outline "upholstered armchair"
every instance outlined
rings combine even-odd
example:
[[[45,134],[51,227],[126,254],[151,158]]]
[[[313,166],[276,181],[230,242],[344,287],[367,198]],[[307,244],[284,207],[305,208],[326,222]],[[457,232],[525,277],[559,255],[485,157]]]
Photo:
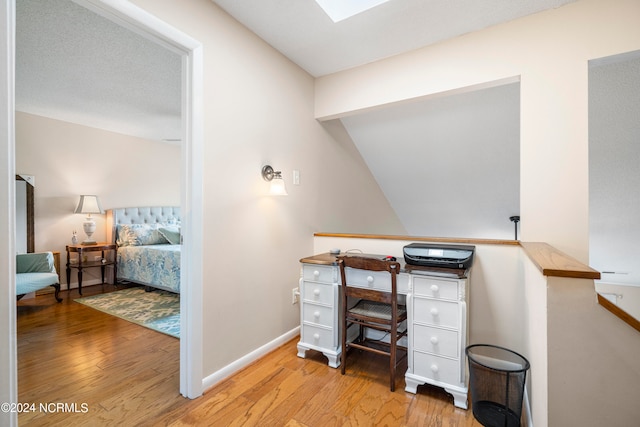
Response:
[[[55,288],[55,299],[59,302],[63,301],[59,296],[60,289],[59,278],[54,265],[54,258],[52,252],[43,252],[39,253],[18,254],[16,257],[16,270],[17,274],[16,281],[16,294],[19,301],[25,294],[39,290],[51,286]]]

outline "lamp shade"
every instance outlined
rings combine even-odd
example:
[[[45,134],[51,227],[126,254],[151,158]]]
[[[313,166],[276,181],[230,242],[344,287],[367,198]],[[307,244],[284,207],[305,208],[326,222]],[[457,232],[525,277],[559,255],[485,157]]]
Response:
[[[284,181],[280,175],[278,173],[277,177],[276,175],[271,182],[270,187],[270,194],[273,195],[288,195]]]
[[[99,200],[96,195],[81,195],[80,200],[74,213],[85,214],[105,214],[102,208]]]

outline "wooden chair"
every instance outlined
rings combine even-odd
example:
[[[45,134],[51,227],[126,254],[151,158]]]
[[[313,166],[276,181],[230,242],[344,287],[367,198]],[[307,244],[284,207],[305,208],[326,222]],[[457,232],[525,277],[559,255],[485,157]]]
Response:
[[[341,329],[342,350],[341,357],[341,373],[345,375],[347,353],[350,348],[355,348],[387,356],[390,360],[390,391],[395,391],[396,368],[399,361],[406,357],[406,347],[398,347],[398,341],[407,334],[406,326],[400,331],[401,323],[407,319],[406,307],[398,304],[397,291],[397,277],[400,267],[398,262],[358,256],[340,256],[338,260],[342,282],[341,293],[342,320]],[[348,268],[376,272],[389,272],[390,289],[386,290],[374,289],[367,283],[361,283],[364,275],[349,274]],[[387,333],[389,337],[389,344],[380,340],[367,339],[366,334],[366,327]],[[351,343],[348,339],[348,330],[351,325],[358,325],[358,335]],[[404,350],[403,358],[398,359],[398,350]],[[353,305],[356,298],[358,302]]]

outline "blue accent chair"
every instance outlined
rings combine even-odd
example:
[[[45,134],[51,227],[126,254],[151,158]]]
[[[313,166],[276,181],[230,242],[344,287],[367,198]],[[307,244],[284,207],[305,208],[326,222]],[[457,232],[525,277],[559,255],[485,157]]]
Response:
[[[16,257],[16,290],[17,300],[21,299],[24,295],[51,286],[55,288],[55,299],[59,302],[63,301],[59,296],[60,289],[59,278],[54,265],[54,258],[52,252],[42,252],[40,253],[34,253],[18,254]]]

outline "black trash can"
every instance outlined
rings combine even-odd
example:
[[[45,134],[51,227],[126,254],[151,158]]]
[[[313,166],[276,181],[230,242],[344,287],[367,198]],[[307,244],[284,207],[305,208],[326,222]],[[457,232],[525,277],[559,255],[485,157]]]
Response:
[[[529,362],[521,355],[505,348],[493,345],[477,344],[466,347],[466,353],[468,358],[471,396],[473,416],[485,427],[520,427],[526,373],[530,366]]]

